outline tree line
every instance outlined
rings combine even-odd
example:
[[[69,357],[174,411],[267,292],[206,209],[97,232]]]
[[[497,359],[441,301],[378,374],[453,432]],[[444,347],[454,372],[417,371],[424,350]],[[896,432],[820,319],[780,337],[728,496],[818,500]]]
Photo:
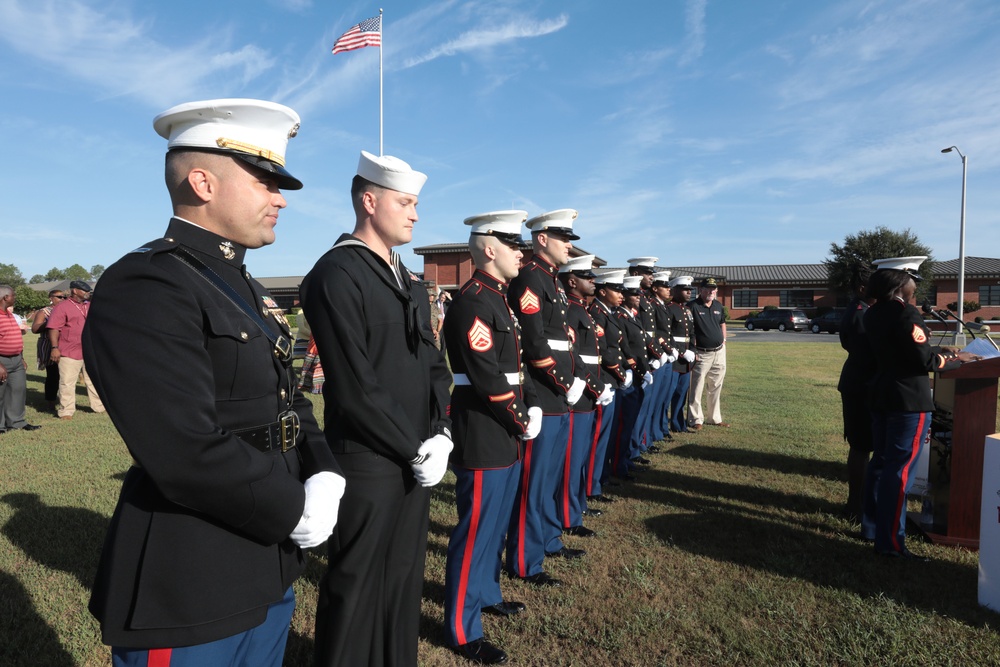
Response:
[[[79,280],[88,281],[97,280],[106,268],[101,265],[93,265],[89,271],[77,263],[64,269],[54,267],[45,274],[36,274],[26,281],[19,268],[12,264],[6,264],[0,263],[0,284],[8,284],[15,289],[16,298],[15,311],[19,314],[26,314],[45,306],[49,304],[47,293],[35,290],[28,285],[53,281],[70,280]]]

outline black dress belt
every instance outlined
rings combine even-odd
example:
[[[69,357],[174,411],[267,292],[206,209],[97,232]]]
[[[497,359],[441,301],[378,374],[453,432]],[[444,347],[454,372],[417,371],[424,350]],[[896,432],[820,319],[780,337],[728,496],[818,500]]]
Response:
[[[719,346],[712,348],[707,348],[695,346],[695,350],[702,352],[712,352],[720,350],[723,346],[724,345],[719,345]]]
[[[300,430],[300,424],[298,416],[294,411],[289,410],[276,421],[268,424],[245,429],[233,430],[232,433],[245,442],[262,452],[277,451],[286,452],[296,446],[296,440]]]

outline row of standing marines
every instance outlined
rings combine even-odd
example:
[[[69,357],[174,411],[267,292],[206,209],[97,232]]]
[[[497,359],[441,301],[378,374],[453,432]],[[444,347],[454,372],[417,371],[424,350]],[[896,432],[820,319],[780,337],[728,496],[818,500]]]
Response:
[[[362,152],[351,189],[356,226],[323,255],[301,283],[300,296],[326,374],[323,430],[295,384],[288,322],[244,264],[245,251],[273,243],[284,190],[303,187],[285,168],[285,149],[301,123],[294,110],[266,101],[230,99],[180,104],[155,117],[154,129],[169,142],[164,174],[174,211],[165,235],[130,252],[104,273],[84,331],[85,362],[99,394],[133,458],[106,536],[90,604],[116,665],[280,665],[295,603],[292,583],[306,568],[303,550],[327,543],[328,566],[319,586],[314,656],[317,665],[416,665],[430,492],[450,467],[455,472],[458,519],[448,547],[445,609],[447,638],[456,651],[473,662],[500,665],[508,656],[483,637],[480,614],[517,615],[525,606],[501,595],[500,571],[540,587],[561,585],[543,569],[545,558],[585,556],[562,542],[565,535],[592,536],[582,517],[596,514],[610,476],[627,479],[656,441],[685,428],[687,382],[696,354],[723,354],[725,333],[719,305],[694,315],[690,306],[691,277],[654,273],[654,257],[630,259],[630,270],[593,275],[593,255],[570,259],[576,211],[562,208],[527,221],[535,254],[521,268],[523,211],[498,211],[467,218],[476,273],[457,295],[444,323],[449,365],[435,345],[424,286],[392,249],[411,241],[419,195],[427,177],[397,158]],[[713,319],[707,341],[694,338],[697,319]],[[710,401],[711,423],[720,423],[717,390]],[[699,427],[702,419],[693,401],[689,417]]]

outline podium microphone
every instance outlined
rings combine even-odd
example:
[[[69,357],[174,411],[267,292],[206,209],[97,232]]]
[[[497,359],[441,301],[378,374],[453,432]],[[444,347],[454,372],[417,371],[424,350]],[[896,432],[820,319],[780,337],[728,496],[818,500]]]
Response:
[[[929,301],[925,300],[921,308],[924,313],[930,315],[938,321],[947,325],[949,324],[945,317],[944,317],[937,311],[936,311],[930,306]]]

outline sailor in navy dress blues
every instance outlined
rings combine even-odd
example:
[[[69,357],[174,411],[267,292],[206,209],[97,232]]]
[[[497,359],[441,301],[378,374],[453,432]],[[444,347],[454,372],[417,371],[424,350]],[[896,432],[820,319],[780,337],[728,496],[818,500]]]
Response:
[[[572,229],[577,210],[560,209],[530,219],[526,224],[532,235],[534,254],[510,283],[509,301],[522,327],[523,357],[535,386],[544,415],[541,430],[537,437],[527,442],[518,493],[508,534],[506,567],[509,573],[536,585],[549,586],[561,584],[544,572],[542,565],[546,555],[569,555],[561,541],[562,527],[556,508],[556,496],[565,453],[569,419],[568,408],[580,399],[587,383],[576,374],[566,322],[567,298],[557,279],[558,268],[568,261],[573,241],[579,238]],[[583,555],[581,550],[571,550],[574,556]]]
[[[351,190],[356,220],[353,233],[341,235],[334,247],[320,258],[301,284],[300,295],[327,376],[324,386],[326,437],[349,482],[343,503],[353,509],[349,519],[340,523],[328,542],[329,564],[321,583],[316,620],[316,664],[351,667],[416,664],[429,511],[429,489],[443,478],[452,444],[447,413],[451,376],[431,330],[429,305],[423,282],[406,268],[393,248],[411,241],[419,193],[428,177],[397,158],[362,152]]]
[[[598,344],[601,372],[600,379],[614,387],[616,399],[606,406],[597,405],[595,419],[595,439],[589,456],[586,494],[589,501],[612,502],[612,498],[603,495],[603,487],[607,482],[611,471],[609,447],[616,423],[616,414],[620,401],[616,398],[632,387],[633,372],[626,362],[621,349],[623,334],[615,312],[623,301],[622,284],[625,273],[623,269],[604,272],[595,278],[595,296],[588,310],[594,321]]]
[[[693,288],[693,276],[679,276],[669,280],[670,300],[667,308],[670,318],[670,335],[671,343],[679,356],[672,366],[675,377],[674,384],[669,401],[669,419],[670,429],[675,432],[684,432],[688,431],[685,412],[688,400],[691,366],[695,359],[695,354],[692,348],[693,322],[693,314],[687,307]]]
[[[458,520],[448,543],[445,583],[445,625],[449,643],[463,656],[482,665],[506,663],[506,653],[484,638],[480,612],[512,617],[524,611],[524,603],[503,599],[500,586],[501,556],[518,485],[523,441],[532,439],[541,428],[542,412],[530,378],[526,376],[521,356],[519,325],[506,300],[508,281],[517,275],[522,257],[520,228],[528,213],[514,210],[481,214],[464,220],[471,227],[469,249],[477,270],[454,299],[444,325],[455,385],[450,403],[455,447],[450,459],[456,478],[455,490]]]
[[[912,481],[911,471],[929,431],[933,402],[928,373],[952,369],[979,358],[969,353],[932,346],[921,313],[911,302],[916,290],[917,271],[925,256],[876,259],[876,269],[870,280],[868,292],[876,300],[864,316],[864,325],[877,362],[877,369],[870,386],[874,450],[865,479],[861,536],[874,540],[875,550],[879,555],[917,559],[905,546],[906,496]]]
[[[558,493],[558,508],[565,533],[588,538],[596,533],[583,525],[583,515],[600,516],[601,510],[588,511],[586,496],[587,461],[594,447],[596,407],[610,404],[614,396],[612,384],[600,380],[600,361],[596,326],[585,305],[585,299],[593,297],[595,291],[593,265],[595,255],[581,255],[570,260],[560,269],[559,278],[568,297],[567,321],[577,367],[585,377],[587,386],[580,400],[570,407],[570,422],[567,437],[567,446]]]
[[[301,548],[322,544],[334,527],[345,482],[312,413],[311,403],[295,388],[289,326],[265,290],[243,267],[245,251],[272,243],[279,211],[286,204],[278,188],[298,189],[302,184],[283,168],[286,143],[298,128],[299,118],[291,109],[267,101],[228,99],[182,104],[157,116],[154,129],[169,141],[165,172],[174,212],[164,237],[134,250],[106,269],[90,309],[83,339],[85,361],[94,385],[135,462],[127,472],[103,548],[90,604],[116,665],[281,665],[294,599],[291,584],[306,566]]]

